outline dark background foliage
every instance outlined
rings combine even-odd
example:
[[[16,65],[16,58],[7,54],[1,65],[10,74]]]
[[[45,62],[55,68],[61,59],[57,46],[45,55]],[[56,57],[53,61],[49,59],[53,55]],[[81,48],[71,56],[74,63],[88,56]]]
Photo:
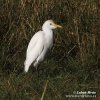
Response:
[[[66,98],[66,94],[71,94],[75,91],[96,91],[96,98],[84,98],[84,100],[99,100],[100,98],[100,91],[99,93],[100,85],[100,69],[99,65],[100,57],[99,52],[100,54],[100,47],[99,20],[100,16],[99,15],[99,0],[1,0],[0,3],[0,60],[0,96],[1,100],[38,100],[40,99],[44,89],[46,80],[49,80],[47,88],[44,99],[47,100],[83,100],[82,98]],[[63,26],[63,29],[54,30],[54,45],[52,49],[48,53],[46,58],[39,68],[39,78],[37,72],[33,66],[31,66],[27,74],[24,73],[24,63],[27,46],[31,38],[37,31],[41,29],[42,24],[49,19],[53,19],[57,23]]]

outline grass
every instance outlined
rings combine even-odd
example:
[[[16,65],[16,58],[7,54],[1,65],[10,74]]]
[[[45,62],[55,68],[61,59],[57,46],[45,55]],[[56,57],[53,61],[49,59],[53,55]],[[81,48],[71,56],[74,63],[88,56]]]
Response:
[[[1,9],[0,10],[1,13],[0,18],[0,57],[0,100],[67,100],[100,100],[100,80],[99,82],[100,74],[99,62],[100,58],[99,43],[100,38],[99,31],[99,0],[58,0],[20,0],[14,1],[16,0],[1,0],[0,5]],[[37,72],[34,67],[31,66],[27,74],[24,73],[24,63],[27,46],[30,40],[34,33],[41,29],[41,27],[45,20],[49,19],[53,19],[57,23],[63,26],[63,30],[54,30],[54,45],[52,49],[48,54],[46,58],[39,68],[39,78]],[[96,98],[66,98],[66,95],[73,94],[74,91],[96,91]],[[47,87],[46,85],[47,79],[48,81]]]

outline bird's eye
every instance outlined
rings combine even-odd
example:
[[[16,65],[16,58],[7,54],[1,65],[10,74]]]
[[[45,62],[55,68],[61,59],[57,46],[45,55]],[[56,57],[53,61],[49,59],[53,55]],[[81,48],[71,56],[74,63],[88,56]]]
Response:
[[[52,23],[49,24],[52,25]]]

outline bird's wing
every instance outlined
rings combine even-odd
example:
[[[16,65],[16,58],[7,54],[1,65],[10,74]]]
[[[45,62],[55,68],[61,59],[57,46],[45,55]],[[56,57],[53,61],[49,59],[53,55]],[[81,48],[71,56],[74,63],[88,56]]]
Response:
[[[44,35],[43,31],[40,31],[36,33],[32,38],[29,43],[27,50],[27,58],[28,58],[31,59],[29,58],[33,59],[33,61],[39,56],[42,51],[44,47]]]
[[[35,46],[37,41],[40,36],[39,35],[40,32],[35,33],[34,35],[31,39],[28,45],[27,52],[29,51]]]

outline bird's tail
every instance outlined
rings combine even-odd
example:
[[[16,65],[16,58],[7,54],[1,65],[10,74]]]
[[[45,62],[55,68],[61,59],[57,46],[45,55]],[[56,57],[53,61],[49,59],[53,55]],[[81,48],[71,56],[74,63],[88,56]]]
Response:
[[[24,66],[24,71],[25,73],[28,72],[29,66],[26,62],[26,61],[25,59]]]

